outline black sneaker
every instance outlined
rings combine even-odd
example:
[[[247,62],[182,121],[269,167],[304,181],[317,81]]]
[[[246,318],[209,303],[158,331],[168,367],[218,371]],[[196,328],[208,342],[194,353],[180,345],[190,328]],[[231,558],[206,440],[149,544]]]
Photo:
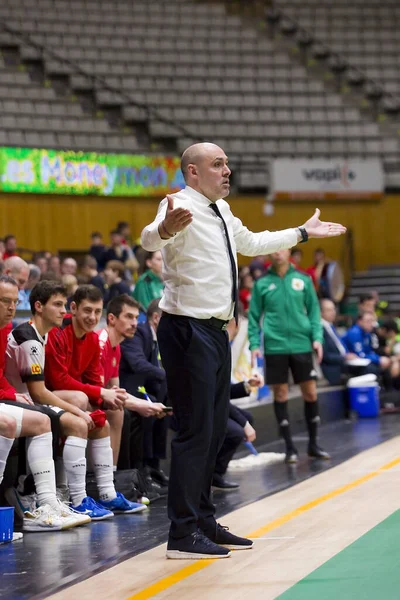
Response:
[[[322,459],[325,460],[329,460],[331,457],[328,452],[327,452],[320,447],[316,444],[309,444],[308,449],[308,456],[314,458]]]
[[[197,531],[190,535],[180,539],[169,538],[166,555],[167,559],[220,559],[230,557],[231,553],[229,549],[219,546],[199,531]]]
[[[213,477],[212,484],[212,488],[227,491],[237,489],[241,486],[238,484],[240,483],[232,482],[225,480],[223,476],[215,473]]]
[[[295,464],[297,463],[299,459],[298,457],[298,453],[297,449],[293,447],[286,450],[285,463],[288,464]]]
[[[229,532],[229,528],[221,525],[217,523],[213,534],[208,532],[205,535],[213,542],[228,549],[233,550],[240,550],[251,549],[253,546],[253,541],[249,539],[240,537],[233,534]]]
[[[168,487],[169,479],[169,478],[161,469],[153,468],[149,468],[149,473],[153,481],[164,487]]]

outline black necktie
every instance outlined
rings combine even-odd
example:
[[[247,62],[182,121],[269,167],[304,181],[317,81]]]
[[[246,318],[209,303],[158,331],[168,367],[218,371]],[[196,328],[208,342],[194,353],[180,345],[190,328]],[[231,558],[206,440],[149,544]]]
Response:
[[[238,324],[238,297],[237,276],[237,272],[235,260],[233,254],[229,236],[227,226],[218,207],[215,202],[209,205],[215,213],[222,221],[226,237],[229,257],[231,266],[232,280],[232,301],[234,305],[234,313],[235,323]]]

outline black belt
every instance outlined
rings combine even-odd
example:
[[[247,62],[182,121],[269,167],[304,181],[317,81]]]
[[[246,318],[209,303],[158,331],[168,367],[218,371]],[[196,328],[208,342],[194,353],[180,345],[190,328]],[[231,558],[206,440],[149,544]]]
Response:
[[[225,331],[230,320],[224,320],[213,317],[206,319],[200,319],[192,317],[181,315],[177,315],[169,313],[163,311],[163,315],[164,315],[170,318],[183,319],[190,319],[204,325],[209,326],[221,330]]]

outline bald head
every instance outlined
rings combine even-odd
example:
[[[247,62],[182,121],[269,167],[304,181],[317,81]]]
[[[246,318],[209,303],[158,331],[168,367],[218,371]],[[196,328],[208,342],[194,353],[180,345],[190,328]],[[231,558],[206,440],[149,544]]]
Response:
[[[181,160],[181,169],[186,183],[191,187],[212,201],[226,197],[229,193],[229,182],[230,170],[228,167],[228,160],[224,150],[215,144],[208,142],[194,144],[186,149],[183,154]]]
[[[4,273],[12,278],[17,281],[19,289],[24,289],[27,283],[29,275],[29,267],[27,263],[21,258],[17,256],[14,256],[9,258],[4,261]]]

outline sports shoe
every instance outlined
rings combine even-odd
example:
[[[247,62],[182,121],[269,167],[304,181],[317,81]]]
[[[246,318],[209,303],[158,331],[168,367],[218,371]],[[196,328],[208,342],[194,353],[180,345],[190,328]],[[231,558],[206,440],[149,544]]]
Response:
[[[23,537],[23,533],[21,532],[15,532],[14,530],[12,539],[13,543],[15,541],[21,540]]]
[[[91,498],[87,496],[83,500],[80,505],[76,506],[71,506],[71,509],[75,512],[86,515],[90,517],[92,521],[97,521],[107,519],[113,517],[114,515],[113,511],[108,510],[98,503]]]
[[[293,447],[286,450],[285,463],[288,464],[295,464],[299,461],[298,453],[297,449]]]
[[[314,458],[322,459],[325,460],[329,460],[331,457],[328,452],[327,452],[320,447],[316,444],[309,444],[308,449],[308,456]]]
[[[46,504],[39,507],[32,512],[28,511],[24,513],[23,522],[23,530],[27,532],[59,531],[63,529],[63,518],[54,511],[50,505]]]
[[[26,512],[34,512],[37,507],[37,498],[36,494],[28,494],[24,495],[19,492],[17,488],[13,487],[6,489],[4,494],[7,501],[10,506],[14,507],[15,511],[20,518],[23,519]]]
[[[61,516],[66,519],[68,518],[73,520],[76,524],[75,526],[83,525],[91,522],[91,519],[89,515],[73,510],[70,505],[63,502],[57,499]]]
[[[231,553],[229,549],[218,545],[212,541],[200,531],[197,531],[189,535],[179,539],[169,538],[167,548],[166,557],[169,559],[219,559],[231,557]]]
[[[105,501],[99,500],[98,503],[101,506],[111,511],[115,514],[127,514],[143,512],[147,508],[144,504],[140,503],[132,502],[128,500],[119,492],[117,492],[116,498],[110,501]]]
[[[215,473],[214,473],[212,482],[212,486],[214,489],[226,491],[234,490],[239,488],[240,484],[239,483],[227,481],[222,475]]]
[[[205,532],[205,535],[214,543],[229,549],[232,550],[240,550],[251,549],[253,546],[253,541],[249,539],[240,537],[233,534],[229,532],[229,528],[216,523],[216,526],[213,533],[208,532],[210,531]]]

